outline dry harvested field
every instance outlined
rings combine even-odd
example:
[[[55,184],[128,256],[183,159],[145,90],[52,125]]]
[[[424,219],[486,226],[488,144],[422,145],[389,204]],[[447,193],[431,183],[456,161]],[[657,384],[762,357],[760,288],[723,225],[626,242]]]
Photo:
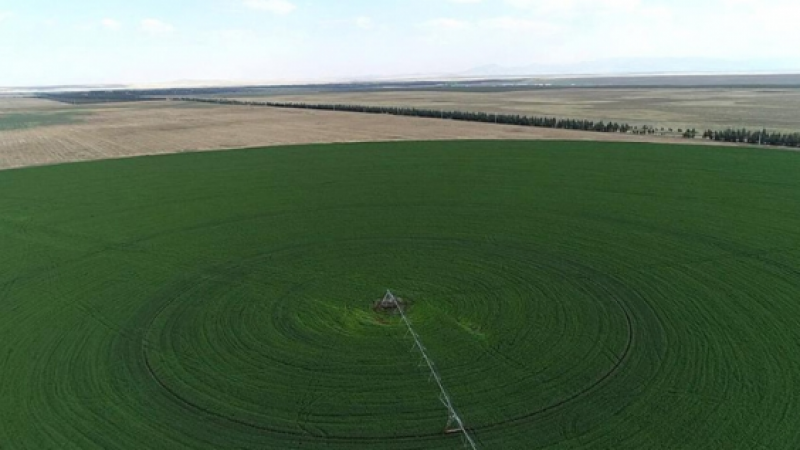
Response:
[[[46,100],[35,98],[27,98],[7,96],[0,96],[0,114],[23,113],[38,112],[42,111],[49,112],[67,109],[63,105]]]
[[[788,132],[800,131],[800,89],[688,88],[565,88],[551,89],[494,90],[467,92],[460,90],[407,91],[318,93],[267,96],[272,101],[425,107],[435,109],[490,112],[624,122],[634,125],[652,125],[668,128],[722,129],[728,127],[757,129],[761,127]],[[248,97],[262,101],[267,97]]]
[[[476,139],[531,139],[608,140],[638,142],[689,142],[681,139],[570,131],[365,114],[216,105],[178,102],[150,103],[129,103],[76,106],[36,99],[0,99],[0,120],[14,114],[73,114],[74,122],[0,131],[0,169],[78,161],[193,151],[295,144],[378,141]]]

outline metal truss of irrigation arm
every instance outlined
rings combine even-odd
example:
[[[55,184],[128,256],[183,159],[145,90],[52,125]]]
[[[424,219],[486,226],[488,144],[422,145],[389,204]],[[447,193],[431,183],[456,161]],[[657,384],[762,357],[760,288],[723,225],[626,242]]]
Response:
[[[440,400],[448,411],[449,417],[447,426],[448,428],[455,422],[458,428],[453,431],[460,431],[463,435],[465,442],[465,447],[468,446],[473,450],[477,450],[477,445],[465,427],[461,418],[457,412],[448,393],[444,387],[440,376],[433,362],[429,357],[426,349],[422,343],[420,338],[413,328],[409,319],[405,314],[401,305],[391,291],[387,290],[386,297],[393,301],[414,341],[416,347],[431,372],[431,376],[435,381],[440,391]]]

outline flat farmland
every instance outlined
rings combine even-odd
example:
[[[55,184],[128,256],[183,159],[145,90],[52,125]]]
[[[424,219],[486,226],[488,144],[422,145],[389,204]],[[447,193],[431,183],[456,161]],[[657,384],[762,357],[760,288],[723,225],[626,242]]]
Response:
[[[398,90],[355,92],[296,93],[289,95],[269,95],[248,97],[254,100],[284,102],[329,103],[392,106],[409,106],[436,109],[485,112],[624,122],[634,125],[651,125],[668,128],[724,129],[728,127],[757,129],[764,127],[774,130],[793,132],[800,131],[800,89],[683,88],[588,88],[528,89],[514,90],[509,88],[469,91],[460,89],[446,90]]]
[[[485,139],[526,139],[607,140],[637,142],[669,142],[661,138],[472,123],[415,118],[335,112],[232,106],[177,102],[101,104],[74,106],[42,99],[0,99],[0,169],[78,161],[218,149],[314,143],[418,140]],[[671,142],[687,143],[679,138]]]
[[[90,162],[0,171],[0,364],[0,447],[4,449],[108,449],[463,450],[459,435],[445,432],[447,414],[401,320],[372,309],[387,288],[408,301],[407,313],[480,450],[659,449],[800,449],[800,234],[800,153],[752,149],[621,143],[521,141],[459,141],[338,144],[251,149]]]
[[[47,100],[35,98],[23,97],[4,96],[0,95],[0,114],[21,113],[28,113],[37,111],[44,112],[49,112],[67,109],[64,105]]]

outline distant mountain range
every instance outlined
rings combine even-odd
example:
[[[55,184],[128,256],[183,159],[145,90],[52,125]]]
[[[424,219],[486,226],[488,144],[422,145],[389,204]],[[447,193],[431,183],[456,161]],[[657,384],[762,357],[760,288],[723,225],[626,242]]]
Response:
[[[617,58],[566,64],[534,64],[512,67],[493,64],[476,67],[463,72],[432,74],[411,74],[392,76],[367,76],[311,80],[253,80],[249,81],[215,80],[186,80],[152,83],[23,87],[0,87],[0,95],[12,95],[33,92],[56,92],[90,90],[226,87],[245,86],[296,85],[339,83],[359,83],[470,80],[508,79],[515,83],[524,81],[512,81],[528,78],[527,82],[558,85],[575,85],[608,86],[627,85],[634,86],[673,85],[678,86],[737,85],[800,85],[800,60],[751,59],[738,61],[706,58]]]
[[[518,67],[509,67],[497,65],[483,65],[456,75],[466,77],[483,77],[581,75],[694,74],[731,74],[800,72],[800,61],[768,60],[764,59],[735,61],[719,59],[697,58],[617,58],[566,64],[534,64]]]

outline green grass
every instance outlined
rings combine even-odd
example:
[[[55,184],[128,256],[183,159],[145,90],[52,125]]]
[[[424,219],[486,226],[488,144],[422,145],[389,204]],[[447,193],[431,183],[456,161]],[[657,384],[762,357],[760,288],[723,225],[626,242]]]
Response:
[[[46,126],[78,123],[86,112],[64,111],[61,112],[35,113],[20,113],[0,114],[0,131],[34,128]]]
[[[459,437],[442,434],[447,417],[400,321],[375,315],[369,307],[388,287],[414,303],[409,313],[465,421],[483,449],[654,449],[736,448],[797,449],[800,442],[800,154],[746,149],[605,143],[461,142],[334,145],[191,154],[86,163],[0,172],[0,448],[462,449]]]

